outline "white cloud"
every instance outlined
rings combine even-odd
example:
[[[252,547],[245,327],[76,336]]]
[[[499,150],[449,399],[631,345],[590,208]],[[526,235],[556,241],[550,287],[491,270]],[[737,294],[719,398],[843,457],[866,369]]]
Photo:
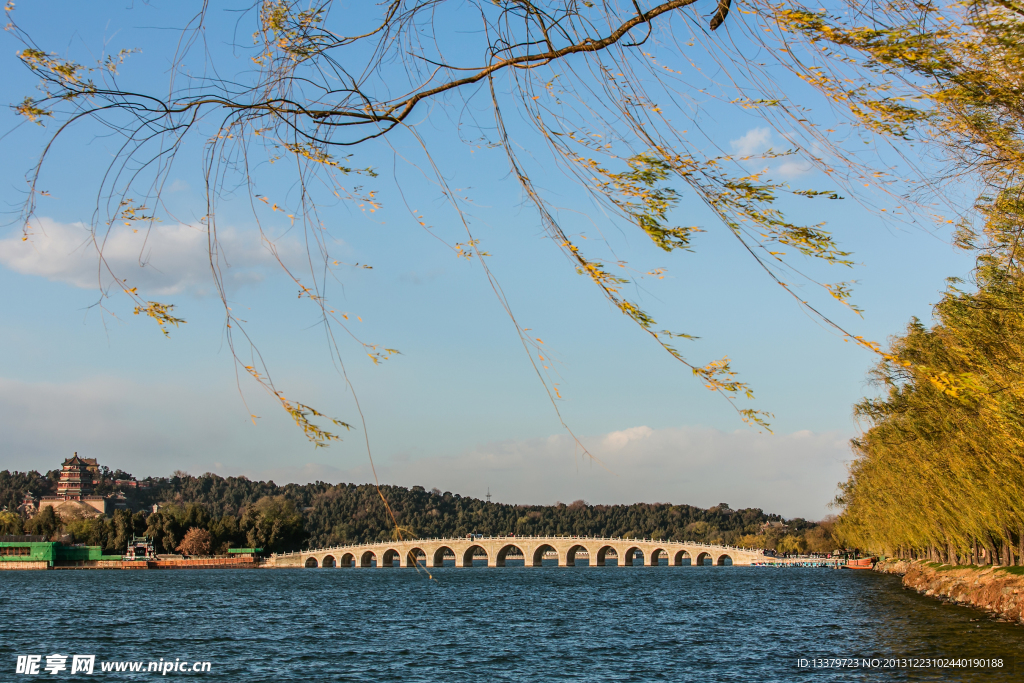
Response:
[[[807,174],[813,170],[813,165],[808,161],[801,159],[795,159],[784,162],[778,166],[777,172],[781,177],[789,179]]]
[[[772,132],[767,126],[749,129],[742,137],[729,142],[735,156],[745,157],[764,153],[772,144]],[[814,167],[809,161],[798,157],[791,157],[777,165],[773,170],[773,174],[785,179],[792,179],[810,173]],[[784,135],[786,142],[793,147],[800,147],[791,135]]]
[[[743,157],[758,154],[764,151],[770,146],[771,138],[771,132],[769,128],[765,127],[749,129],[742,137],[730,141],[730,145],[735,155]]]
[[[116,276],[139,288],[144,294],[167,295],[186,291],[201,293],[213,284],[206,228],[202,226],[157,223],[151,230],[140,229],[137,233],[125,226],[113,226],[102,243],[102,253],[107,264]],[[37,221],[28,240],[23,240],[20,232],[0,241],[0,263],[19,273],[44,277],[83,288],[107,287],[112,281],[111,275],[101,266],[97,249],[85,223],[62,223],[42,217]],[[218,233],[221,272],[226,283],[239,285],[261,281],[266,269],[277,264],[273,256],[254,231],[245,233],[225,228]],[[301,248],[290,242],[278,243],[278,251],[286,261],[297,255]]]
[[[604,447],[610,450],[618,450],[626,446],[632,441],[636,441],[648,438],[653,434],[653,430],[646,426],[640,426],[609,433],[601,440]]]
[[[776,173],[783,178],[790,179],[805,175],[813,171],[814,167],[810,161],[800,156],[791,156],[776,168]],[[794,131],[783,136],[786,140],[791,148],[803,150],[807,148],[800,144],[800,136]],[[823,153],[821,146],[817,141],[812,140],[810,147],[811,154],[820,158]]]

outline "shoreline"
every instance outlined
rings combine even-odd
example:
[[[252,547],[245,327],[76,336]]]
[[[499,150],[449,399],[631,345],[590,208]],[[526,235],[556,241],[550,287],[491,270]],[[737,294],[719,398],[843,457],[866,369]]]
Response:
[[[983,610],[1000,620],[1024,626],[1024,571],[1017,573],[1020,567],[981,566],[953,566],[933,562],[887,559],[876,563],[872,571],[900,576],[904,588],[914,590],[923,595],[947,602]]]
[[[28,571],[37,570],[53,571],[58,570],[140,570],[191,569],[247,569],[264,567],[265,563],[251,557],[206,557],[200,558],[168,560],[160,559],[138,560],[90,560],[49,563],[45,561],[0,562],[0,570]]]

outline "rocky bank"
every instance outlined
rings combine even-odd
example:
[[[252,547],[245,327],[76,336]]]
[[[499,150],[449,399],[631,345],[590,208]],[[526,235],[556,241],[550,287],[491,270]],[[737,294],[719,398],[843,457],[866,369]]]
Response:
[[[876,563],[874,570],[879,572],[900,575],[904,587],[913,589],[922,594],[943,600],[988,611],[1000,618],[1024,625],[1024,575],[1011,573],[998,567],[971,567],[943,565],[936,563],[889,559]]]

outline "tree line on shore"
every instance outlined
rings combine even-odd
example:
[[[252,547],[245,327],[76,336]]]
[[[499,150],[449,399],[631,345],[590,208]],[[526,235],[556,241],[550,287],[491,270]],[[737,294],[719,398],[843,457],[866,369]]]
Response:
[[[974,278],[979,288],[970,294],[952,286],[936,308],[936,323],[929,329],[916,320],[891,345],[891,357],[876,366],[873,376],[887,391],[883,397],[866,399],[856,406],[856,414],[872,426],[853,443],[858,456],[839,498],[844,507],[837,529],[846,543],[905,558],[929,559],[954,564],[1022,564],[1024,558],[1024,386],[1020,379],[1024,364],[1024,273],[1015,265],[1001,264],[986,256],[981,259]]]
[[[981,191],[958,216],[954,244],[976,256],[970,279],[950,278],[929,327],[913,318],[904,334],[894,337],[871,374],[882,395],[863,399],[854,412],[869,428],[852,443],[857,456],[837,501],[843,509],[835,529],[842,542],[884,554],[956,564],[1024,564],[1024,272],[1020,263],[1024,234],[1024,85],[1019,76],[1024,70],[1024,15],[1016,4],[971,0],[960,5],[893,4],[885,26],[853,27],[815,20],[820,41],[910,86],[921,109],[906,125],[907,134],[926,141],[949,163],[945,177],[968,177]]]
[[[799,518],[787,520],[756,508],[733,510],[724,503],[709,509],[672,504],[589,505],[583,501],[552,506],[499,504],[434,489],[381,486],[398,523],[397,530],[374,485],[312,483],[287,485],[207,474],[196,477],[180,472],[169,478],[149,479],[147,490],[120,486],[130,509],[116,510],[112,517],[62,519],[48,507],[26,520],[10,505],[30,490],[36,497],[53,492],[56,471],[42,474],[1,471],[0,498],[7,510],[0,513],[0,534],[35,533],[50,537],[66,533],[76,542],[102,546],[112,552],[121,552],[134,534],[150,536],[161,554],[177,551],[192,528],[207,532],[199,546],[220,553],[231,547],[258,547],[270,552],[392,539],[397,532],[405,537],[463,536],[472,533],[491,535],[578,535],[685,540],[776,550],[783,553],[828,552],[838,547],[831,534],[831,522],[813,523]],[[145,512],[155,503],[159,506],[156,512]]]

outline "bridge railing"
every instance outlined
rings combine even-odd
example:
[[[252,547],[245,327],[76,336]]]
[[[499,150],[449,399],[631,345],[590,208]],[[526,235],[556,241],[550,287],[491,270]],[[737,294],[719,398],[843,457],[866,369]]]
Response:
[[[516,540],[543,541],[553,540],[558,541],[574,540],[608,542],[658,543],[668,545],[681,545],[720,549],[727,551],[751,553],[764,555],[763,549],[753,549],[691,541],[677,541],[612,537],[568,536],[461,536],[457,537],[437,537],[390,541],[378,541],[295,551],[284,553],[273,553],[271,557],[282,557],[376,547],[382,547],[409,544],[459,541],[501,541],[515,544]]]

